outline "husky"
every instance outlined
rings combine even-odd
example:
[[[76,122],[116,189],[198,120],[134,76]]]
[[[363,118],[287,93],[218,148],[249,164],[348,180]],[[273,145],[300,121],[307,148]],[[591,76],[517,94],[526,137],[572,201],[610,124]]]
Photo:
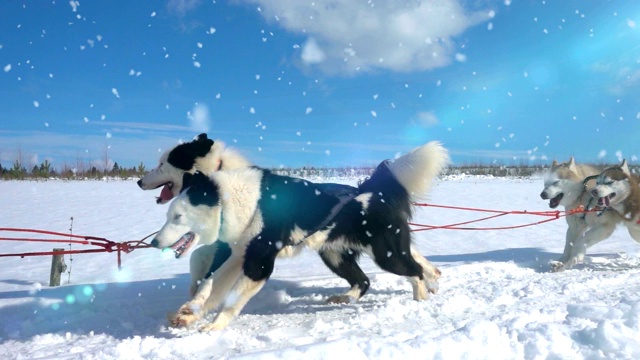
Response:
[[[540,195],[543,200],[549,200],[549,207],[554,209],[562,205],[568,213],[566,219],[568,226],[565,238],[565,246],[562,256],[556,261],[550,262],[551,269],[554,273],[567,269],[583,261],[587,248],[611,236],[620,220],[615,212],[604,212],[599,215],[589,212],[581,211],[589,208],[596,200],[591,196],[590,189],[594,186],[592,177],[600,173],[602,169],[583,164],[577,164],[572,156],[568,162],[560,163],[554,160],[550,169],[544,176],[544,188]]]
[[[171,202],[165,223],[152,242],[157,248],[171,248],[178,258],[197,245],[223,241],[231,247],[231,256],[215,272],[208,274],[199,286],[195,296],[169,318],[171,326],[188,326],[213,309],[222,307],[213,320],[200,329],[204,331],[224,329],[254,295],[261,289],[272,273],[276,257],[284,246],[300,244],[318,251],[325,264],[338,275],[346,279],[352,287],[344,294],[336,296],[337,302],[353,302],[361,298],[369,289],[369,280],[356,262],[363,253],[368,254],[382,270],[406,277],[412,286],[414,300],[426,300],[429,293],[436,293],[440,271],[414,249],[408,222],[412,216],[412,202],[427,193],[434,178],[439,175],[449,161],[448,152],[439,142],[429,142],[392,161],[383,161],[365,181],[358,185],[357,192],[343,200],[320,191],[317,184],[304,180],[275,174],[267,170],[253,167],[213,172],[207,176],[199,172],[183,175],[190,186]]]
[[[611,167],[603,171],[596,179],[596,185],[591,191],[591,195],[598,200],[595,206],[596,210],[611,209],[615,211],[621,218],[624,225],[633,239],[640,242],[640,187],[639,183],[640,179],[636,176],[631,174],[625,161],[621,166],[617,166]]]

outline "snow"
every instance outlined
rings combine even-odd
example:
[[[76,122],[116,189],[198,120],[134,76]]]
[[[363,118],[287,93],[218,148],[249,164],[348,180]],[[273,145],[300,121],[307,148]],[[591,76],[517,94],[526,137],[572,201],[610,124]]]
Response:
[[[0,267],[0,359],[200,359],[223,358],[280,359],[318,359],[339,358],[364,359],[414,358],[523,359],[636,359],[640,357],[640,247],[623,229],[617,229],[613,236],[589,250],[585,264],[561,273],[549,273],[548,261],[558,258],[564,246],[565,221],[561,219],[539,225],[509,230],[481,231],[441,230],[414,232],[417,248],[443,271],[438,293],[426,302],[413,302],[410,285],[403,278],[381,271],[367,258],[360,262],[372,281],[371,289],[359,302],[343,305],[325,304],[327,297],[344,292],[348,284],[328,271],[315,252],[305,251],[297,258],[277,260],[273,277],[228,327],[221,332],[201,333],[196,329],[168,329],[165,314],[176,309],[188,299],[188,261],[154,249],[142,249],[123,255],[123,269],[118,272],[115,253],[82,254],[64,258],[72,273],[63,275],[63,286],[48,288],[50,257],[1,257]],[[134,181],[65,181],[2,181],[0,227],[36,228],[67,233],[72,224],[74,234],[91,235],[121,241],[139,239],[155,231],[163,224],[167,207],[154,204],[155,192],[140,191]],[[506,210],[547,210],[547,204],[539,198],[543,179],[506,179],[462,176],[438,181],[429,200],[434,204]],[[415,223],[442,225],[480,218],[487,214],[422,206],[416,210]],[[51,250],[48,244],[0,241],[0,254]],[[542,220],[528,215],[508,215],[475,225],[484,227],[517,225]],[[331,180],[355,185],[357,179]],[[21,235],[0,232],[1,237]]]

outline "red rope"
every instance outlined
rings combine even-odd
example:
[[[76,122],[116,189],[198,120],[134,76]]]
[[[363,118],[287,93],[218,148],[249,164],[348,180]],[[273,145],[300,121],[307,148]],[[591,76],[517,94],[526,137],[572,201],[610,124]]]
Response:
[[[416,206],[427,207],[433,207],[469,211],[493,213],[493,215],[476,219],[462,222],[439,226],[413,223],[409,223],[409,225],[419,227],[416,229],[412,229],[413,232],[439,229],[454,230],[477,230],[475,231],[513,229],[537,225],[556,220],[562,217],[579,213],[584,213],[596,211],[597,210],[586,210],[582,207],[566,211],[560,211],[556,210],[550,211],[506,211],[487,209],[464,207],[441,205],[422,203],[412,203]],[[529,215],[550,217],[547,219],[525,224],[495,227],[463,227],[459,226],[484,221],[510,214],[519,215]]]
[[[104,238],[90,236],[74,235],[44,230],[15,228],[0,228],[0,231],[32,233],[64,237],[68,237],[85,240],[46,238],[30,238],[8,237],[0,237],[0,241],[46,242],[61,243],[72,243],[84,245],[91,245],[101,247],[98,249],[72,250],[21,253],[9,254],[0,254],[1,257],[19,256],[23,258],[27,256],[42,256],[55,255],[76,254],[106,252],[117,252],[117,256],[118,268],[121,269],[121,252],[129,253],[136,249],[149,247],[151,246],[143,241],[156,233],[149,234],[141,240],[127,241],[118,243]]]
[[[456,230],[499,230],[521,228],[546,223],[572,214],[592,212],[597,210],[586,210],[582,207],[565,211],[506,211],[487,209],[418,203],[414,203],[415,206],[430,207],[469,211],[492,213],[492,215],[472,220],[440,226],[412,223],[408,224],[419,228],[410,230],[414,232],[439,229]],[[71,243],[97,246],[101,249],[70,250],[8,254],[0,254],[0,257],[19,256],[23,258],[29,256],[40,256],[74,254],[106,252],[117,252],[118,269],[121,269],[121,252],[129,253],[136,249],[151,247],[143,241],[156,233],[150,234],[140,240],[128,241],[117,243],[104,238],[69,234],[44,230],[17,228],[0,228],[0,232],[15,232],[32,233],[64,237],[68,239],[41,238],[0,237],[0,241],[48,242],[61,243]],[[492,227],[464,227],[460,226],[497,218],[508,214],[543,216],[548,217],[548,219],[530,223],[510,226]],[[75,240],[68,238],[83,239]]]

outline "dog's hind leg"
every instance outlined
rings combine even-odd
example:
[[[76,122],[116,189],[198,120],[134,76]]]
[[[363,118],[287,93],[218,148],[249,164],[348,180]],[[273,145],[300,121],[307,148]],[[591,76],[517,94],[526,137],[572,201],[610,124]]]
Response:
[[[425,285],[430,293],[436,294],[438,290],[438,281],[441,275],[441,271],[431,263],[422,255],[417,251],[413,245],[411,247],[411,254],[416,262],[422,267],[423,271]]]
[[[360,254],[357,250],[345,250],[339,251],[334,249],[324,248],[319,251],[321,258],[327,267],[340,277],[348,281],[351,287],[345,294],[331,296],[326,302],[336,304],[345,303],[352,303],[360,299],[367,291],[370,285],[370,281],[358,265],[357,261]]]
[[[409,228],[407,224],[400,226],[396,232],[383,231],[378,235],[371,231],[370,242],[372,245],[372,253],[374,260],[382,269],[395,274],[407,277],[413,288],[413,299],[419,301],[428,299],[428,291],[425,282],[426,277],[424,272],[429,272],[432,279],[437,279],[436,271],[432,270],[433,266],[429,263],[420,255],[419,260],[415,260],[419,253],[412,249]],[[425,263],[426,269],[420,263]]]

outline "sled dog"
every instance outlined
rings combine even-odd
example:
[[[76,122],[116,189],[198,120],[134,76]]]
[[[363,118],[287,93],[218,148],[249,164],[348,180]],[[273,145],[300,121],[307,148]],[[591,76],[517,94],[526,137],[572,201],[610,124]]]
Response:
[[[568,211],[579,209],[588,209],[595,201],[590,192],[594,181],[588,177],[599,174],[602,169],[582,164],[577,164],[572,156],[567,163],[559,163],[554,160],[550,169],[544,176],[544,188],[540,195],[543,200],[549,200],[549,207],[553,209],[561,205]],[[587,248],[611,236],[620,220],[618,215],[613,212],[604,212],[600,214],[577,212],[566,216],[568,226],[565,238],[565,246],[562,256],[556,261],[550,262],[551,270],[555,272],[570,268],[574,265],[583,261]]]
[[[596,209],[612,209],[620,216],[631,237],[640,243],[640,191],[639,178],[631,174],[627,165],[624,161],[621,166],[615,166],[607,169],[600,174],[596,179],[596,185],[591,191],[592,196],[597,199]]]
[[[251,166],[250,162],[234,149],[227,147],[223,141],[209,139],[206,133],[202,133],[189,142],[181,143],[166,151],[162,154],[158,162],[158,166],[141,178],[137,183],[142,190],[151,190],[161,188],[160,196],[155,200],[159,204],[165,204],[179,194],[183,188],[182,178],[185,173],[192,173],[199,171],[208,174],[220,170],[234,169]],[[189,290],[191,297],[195,293],[198,283],[210,269],[216,269],[229,257],[231,250],[225,243],[218,242],[208,246],[203,246],[195,250],[190,259],[190,270],[191,280]]]
[[[161,193],[157,200],[158,205],[166,203],[182,192],[185,187],[183,180],[184,174],[192,174],[198,171],[208,175],[220,170],[240,169],[252,166],[250,162],[232,148],[227,148],[223,142],[209,139],[206,133],[201,133],[193,141],[180,144],[165,152],[159,160],[158,166],[138,181],[138,185],[144,190],[156,189],[162,187]],[[212,273],[220,267],[231,254],[231,248],[224,242],[215,242],[211,244],[195,249],[190,259],[190,270],[191,280],[189,290],[191,297],[195,294],[198,284],[208,273]],[[316,185],[317,190],[327,195],[335,197],[339,200],[358,191],[355,187],[339,184],[324,183]],[[294,256],[302,250],[303,246],[288,245],[283,247],[278,254],[279,257],[287,257]],[[349,282],[356,281],[347,278]]]
[[[215,272],[208,274],[200,285],[194,297],[170,317],[172,326],[188,326],[211,310],[221,307],[213,321],[200,329],[204,331],[224,329],[249,300],[261,289],[272,273],[276,257],[284,246],[300,244],[317,250],[325,264],[338,275],[348,280],[352,287],[344,294],[333,297],[336,302],[350,302],[358,300],[369,289],[369,280],[356,262],[363,252],[371,257],[381,269],[406,277],[412,286],[414,300],[426,300],[429,292],[435,293],[440,271],[414,249],[408,222],[412,215],[412,201],[426,194],[433,180],[448,162],[448,153],[439,142],[429,142],[392,161],[383,161],[367,180],[358,185],[356,193],[340,198],[319,190],[318,184],[292,177],[276,175],[267,170],[251,167],[213,172],[207,176],[199,172],[184,175],[184,181],[191,185],[171,202],[165,223],[152,242],[158,248],[172,248],[178,258],[197,245],[223,241],[231,247],[231,256]]]

